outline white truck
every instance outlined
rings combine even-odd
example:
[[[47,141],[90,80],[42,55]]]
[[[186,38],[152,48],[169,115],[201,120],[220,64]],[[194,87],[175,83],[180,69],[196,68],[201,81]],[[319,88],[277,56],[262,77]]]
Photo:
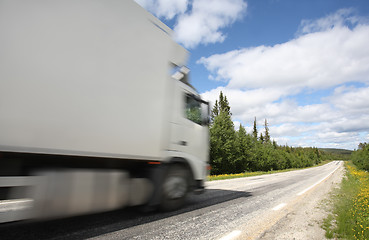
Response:
[[[166,211],[180,207],[189,191],[203,189],[207,173],[209,141],[208,137],[209,107],[187,80],[189,70],[185,67],[188,52],[171,39],[172,30],[133,1],[123,0],[66,0],[60,1],[38,0],[0,1],[0,201],[29,200],[30,207],[20,211],[0,211],[0,222],[12,221],[30,217],[54,217],[110,210],[130,205],[158,206]]]

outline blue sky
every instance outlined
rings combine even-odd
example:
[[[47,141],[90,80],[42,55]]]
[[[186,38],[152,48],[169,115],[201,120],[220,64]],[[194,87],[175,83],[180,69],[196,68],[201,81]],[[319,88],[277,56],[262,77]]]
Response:
[[[222,90],[229,100],[236,129],[240,123],[250,132],[253,119],[257,118],[259,127],[262,132],[264,119],[268,119],[271,135],[280,145],[328,147],[355,149],[360,142],[369,142],[369,1],[364,0],[188,0],[135,0],[142,6],[174,30],[173,38],[191,52],[188,66],[191,70],[192,83],[204,98],[213,103]]]

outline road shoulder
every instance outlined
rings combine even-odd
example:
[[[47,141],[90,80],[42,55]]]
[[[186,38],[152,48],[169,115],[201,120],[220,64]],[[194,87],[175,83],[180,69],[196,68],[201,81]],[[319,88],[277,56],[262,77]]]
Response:
[[[277,239],[316,239],[318,240],[325,239],[325,232],[321,227],[324,219],[327,216],[329,208],[329,194],[334,188],[338,187],[344,174],[343,163],[329,178],[324,181],[324,184],[320,184],[305,194],[301,196],[301,199],[284,211],[285,216],[280,219],[277,223],[263,233],[258,239],[266,240]]]

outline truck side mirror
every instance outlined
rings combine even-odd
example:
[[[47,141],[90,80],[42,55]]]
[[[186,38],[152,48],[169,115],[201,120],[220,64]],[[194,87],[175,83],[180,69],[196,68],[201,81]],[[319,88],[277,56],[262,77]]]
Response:
[[[202,123],[202,125],[206,125],[204,126],[209,125],[210,121],[209,116],[203,116]]]
[[[208,102],[203,102],[202,105],[202,110],[201,119],[202,117],[201,121],[202,125],[209,125],[210,123],[210,114],[209,116],[210,111],[210,107]]]

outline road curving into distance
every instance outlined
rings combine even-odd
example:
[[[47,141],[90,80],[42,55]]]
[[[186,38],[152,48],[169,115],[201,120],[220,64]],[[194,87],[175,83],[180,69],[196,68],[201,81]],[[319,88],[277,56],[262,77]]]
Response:
[[[322,166],[288,172],[234,179],[207,182],[207,191],[201,195],[191,195],[184,208],[173,212],[165,213],[158,212],[144,213],[137,208],[129,208],[117,211],[50,221],[23,221],[12,223],[0,224],[0,239],[84,239],[88,238],[97,239],[220,239],[225,240],[238,239],[254,239],[259,237],[287,214],[290,207],[303,200],[306,195],[322,186],[338,169],[343,167],[343,161],[334,161]],[[6,207],[3,206],[0,211],[5,211]]]

